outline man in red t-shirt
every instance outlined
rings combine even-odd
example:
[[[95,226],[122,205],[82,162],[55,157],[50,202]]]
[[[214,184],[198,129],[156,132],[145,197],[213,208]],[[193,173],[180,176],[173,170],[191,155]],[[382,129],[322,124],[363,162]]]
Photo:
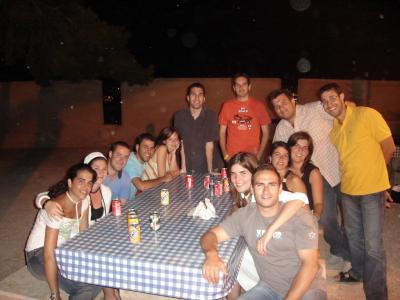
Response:
[[[225,161],[227,161],[235,154],[239,152],[249,152],[255,154],[259,160],[262,158],[268,139],[269,132],[268,125],[271,121],[265,106],[263,102],[250,97],[249,94],[251,87],[250,78],[247,74],[239,73],[232,77],[232,88],[237,98],[225,101],[219,115],[220,133],[220,144],[222,153]]]

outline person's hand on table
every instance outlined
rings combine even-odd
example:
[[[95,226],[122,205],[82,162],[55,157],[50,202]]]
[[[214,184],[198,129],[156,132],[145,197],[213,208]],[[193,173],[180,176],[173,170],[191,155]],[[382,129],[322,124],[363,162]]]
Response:
[[[272,238],[272,234],[274,234],[268,230],[266,230],[263,235],[260,239],[258,239],[256,247],[259,254],[264,256],[267,255],[267,245]]]
[[[166,172],[164,176],[162,178],[164,183],[165,182],[169,182],[180,174],[180,170],[173,170],[175,171],[170,171]]]
[[[389,192],[389,191],[386,190],[384,193],[385,201],[385,208],[391,208],[391,203],[395,202],[394,201]]]
[[[49,217],[57,220],[62,218],[64,215],[63,209],[61,205],[55,201],[51,200],[49,200],[45,203],[44,207],[45,206],[44,208],[46,212]]]
[[[219,275],[221,271],[222,271],[224,275],[227,275],[228,273],[227,269],[225,265],[216,252],[211,254],[206,254],[206,259],[203,265],[203,277],[209,282],[213,284],[217,284],[219,281]]]

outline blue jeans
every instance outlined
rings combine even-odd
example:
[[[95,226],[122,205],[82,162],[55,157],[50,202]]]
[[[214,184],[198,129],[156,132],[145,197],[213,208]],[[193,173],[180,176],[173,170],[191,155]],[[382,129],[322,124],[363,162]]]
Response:
[[[73,281],[66,278],[58,274],[58,283],[60,287],[64,291],[69,294],[69,300],[83,300],[94,299],[100,291],[101,287],[96,286],[84,283]],[[47,280],[45,274],[44,269],[44,265],[43,248],[39,248],[26,253],[27,268],[33,276],[40,280]]]
[[[283,300],[282,296],[274,291],[264,282],[260,281],[257,285],[245,293],[240,296],[237,300]],[[318,289],[309,289],[303,296],[300,300],[327,300],[327,295],[326,291]]]
[[[334,255],[338,256],[345,260],[350,261],[350,254],[348,242],[342,225],[339,224],[337,216],[338,212],[338,207],[341,203],[341,199],[340,184],[336,185],[335,187],[331,187],[329,183],[323,177],[324,201],[324,206],[322,215],[319,223],[323,229],[323,235],[325,240],[330,246],[330,252]]]
[[[381,300],[387,299],[386,266],[386,261],[383,243],[383,227],[385,203],[383,192],[359,196],[354,196],[343,194],[342,199],[345,221],[345,228],[349,243],[350,248],[352,268],[349,273],[355,278],[363,280],[366,299]]]

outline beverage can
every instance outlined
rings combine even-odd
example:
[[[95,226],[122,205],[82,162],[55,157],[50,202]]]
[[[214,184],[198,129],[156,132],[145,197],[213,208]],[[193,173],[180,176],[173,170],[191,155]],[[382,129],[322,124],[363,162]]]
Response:
[[[169,193],[168,189],[162,189],[161,192],[161,205],[169,205],[170,202]]]
[[[209,189],[210,197],[214,197],[215,195],[215,182],[213,177],[210,178]]]
[[[193,188],[194,186],[194,180],[193,175],[188,174],[187,176],[186,174],[186,189],[189,190]]]
[[[122,213],[121,201],[119,199],[116,199],[112,200],[112,212],[114,216],[120,216]]]
[[[128,221],[127,219],[128,227],[129,238],[132,244],[139,244],[141,239],[141,232],[139,219],[137,214],[136,210],[130,210],[128,213]]]
[[[159,230],[160,226],[160,216],[158,212],[153,212],[150,216],[150,227],[155,231]]]
[[[215,189],[215,196],[217,197],[221,197],[222,195],[222,182],[219,180],[215,182],[214,191]]]
[[[221,168],[221,173],[220,171],[221,177],[222,179],[227,178],[227,168]]]
[[[204,178],[203,184],[205,189],[209,189],[210,185],[210,175],[206,175]]]
[[[230,187],[229,180],[227,177],[223,179],[223,189],[224,193],[228,193],[230,191]]]

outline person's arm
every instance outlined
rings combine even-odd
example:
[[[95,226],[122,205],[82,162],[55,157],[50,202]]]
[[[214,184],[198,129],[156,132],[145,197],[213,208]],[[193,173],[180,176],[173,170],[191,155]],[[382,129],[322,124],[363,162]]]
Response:
[[[229,156],[226,149],[226,136],[227,126],[225,125],[220,125],[219,134],[219,141],[224,161],[228,161],[229,160]]]
[[[301,261],[301,266],[294,279],[288,292],[284,298],[286,300],[291,300],[297,299],[295,300],[301,299],[303,295],[307,292],[318,271],[318,249],[305,249],[303,250],[298,250],[298,255]]]
[[[229,237],[225,230],[221,226],[217,226],[207,231],[202,237],[200,243],[203,251],[206,257],[203,266],[203,277],[209,282],[215,284],[219,283],[219,273],[222,271],[226,276],[228,272],[225,265],[218,255],[217,248],[218,244],[229,239]]]
[[[271,240],[273,233],[277,230],[290,219],[304,206],[304,202],[301,200],[293,200],[284,204],[278,216],[266,229],[263,235],[257,242],[257,251],[262,255],[267,255],[267,243]]]
[[[183,140],[181,140],[181,149],[180,153],[181,157],[181,171],[182,173],[186,173],[187,172],[186,163],[186,158],[185,153]]]
[[[179,171],[179,167],[177,161],[177,156],[176,158],[177,153],[175,152],[177,152],[179,148],[179,144],[178,147],[172,151],[174,152],[171,153],[171,157],[170,170],[171,172],[178,171]],[[180,153],[179,154],[180,156]]]
[[[318,220],[319,220],[323,212],[323,179],[319,169],[315,168],[316,169],[313,169],[310,175],[310,181],[312,192],[313,204],[313,208],[314,214]]]
[[[59,230],[46,226],[45,234],[44,249],[44,269],[46,277],[51,293],[56,293],[57,297],[56,299],[60,299],[60,292],[58,284],[58,278],[57,280],[58,273],[56,261],[54,251],[57,245],[57,242]]]
[[[174,177],[175,173],[171,172],[167,172],[164,176],[154,179],[147,180],[143,180],[139,177],[134,177],[131,182],[135,186],[138,191],[143,191],[156,187],[162,183],[171,181]]]
[[[41,209],[41,208],[45,209],[45,210],[49,217],[54,218],[61,218],[65,215],[64,214],[63,210],[60,204],[55,201],[52,201],[48,195],[48,192],[42,192],[37,195],[35,199],[35,204],[37,208]]]
[[[81,221],[79,225],[79,228],[80,232],[87,230],[89,226],[88,214],[90,207],[88,207],[83,211]]]
[[[205,146],[205,150],[207,163],[207,169],[209,173],[211,173],[213,164],[213,160],[214,146],[214,142],[212,141],[208,141],[210,142],[206,142]]]
[[[389,163],[393,156],[393,154],[395,151],[396,147],[392,136],[389,136],[389,137],[383,140],[380,144],[383,154],[386,164],[390,164]]]
[[[277,230],[297,213],[305,204],[303,200],[292,199],[285,203],[276,219],[270,224],[266,230],[263,235],[257,242],[257,251],[262,255],[267,255],[267,243],[271,240],[273,233]],[[306,188],[304,184],[301,179],[297,176],[294,175],[287,178],[287,184],[290,190],[294,192],[300,193],[307,194]]]
[[[260,146],[259,150],[257,154],[257,157],[260,162],[263,157],[264,152],[269,138],[269,129],[268,125],[261,125],[261,136],[262,134]]]
[[[157,152],[156,162],[157,162],[158,177],[161,177],[165,175],[166,171],[167,150],[167,147],[164,145],[162,145],[158,147]]]

